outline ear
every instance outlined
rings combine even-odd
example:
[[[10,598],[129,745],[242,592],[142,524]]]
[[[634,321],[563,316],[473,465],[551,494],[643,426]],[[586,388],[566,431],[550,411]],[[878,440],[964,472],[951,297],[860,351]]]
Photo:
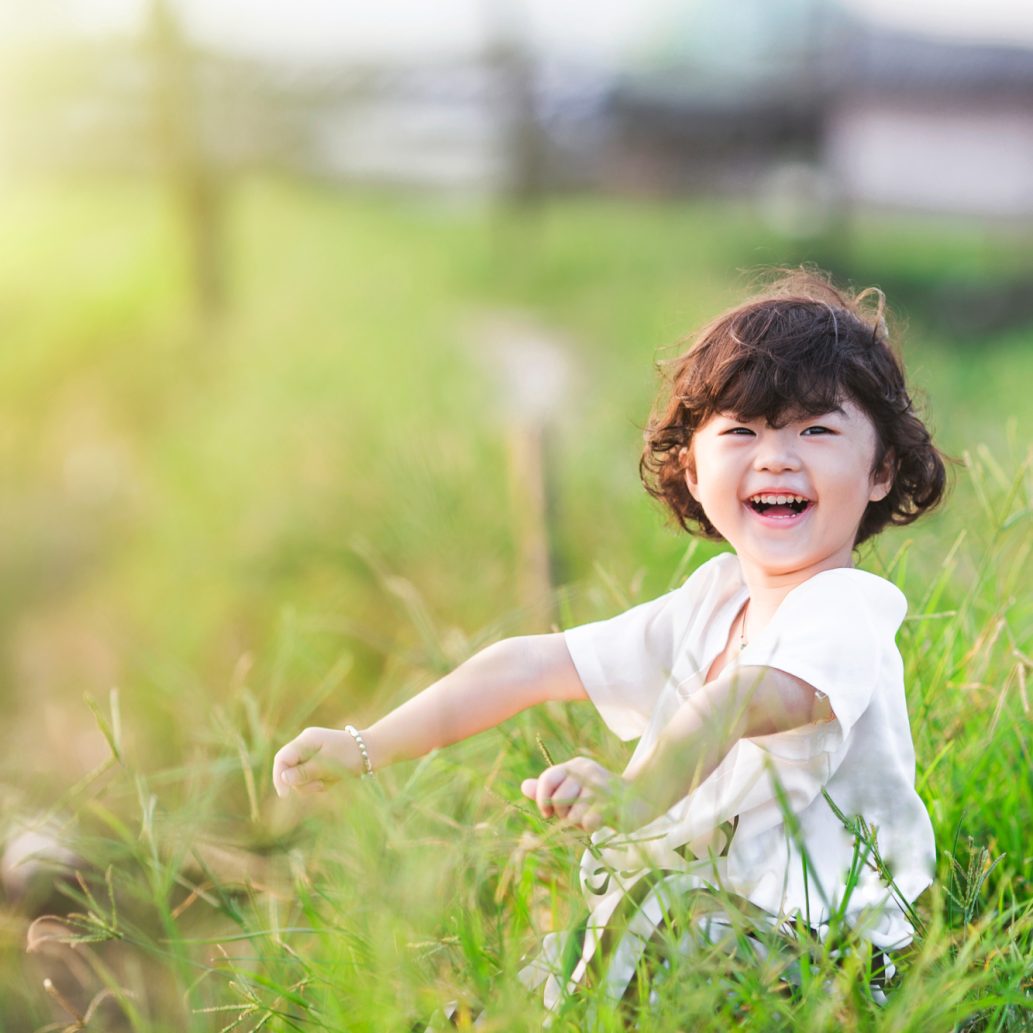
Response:
[[[886,497],[892,488],[897,466],[895,452],[888,450],[881,464],[872,472],[869,500],[875,502],[880,501]]]
[[[682,468],[687,488],[694,499],[698,502],[698,481],[691,450],[688,446],[683,446],[678,453],[678,458]]]

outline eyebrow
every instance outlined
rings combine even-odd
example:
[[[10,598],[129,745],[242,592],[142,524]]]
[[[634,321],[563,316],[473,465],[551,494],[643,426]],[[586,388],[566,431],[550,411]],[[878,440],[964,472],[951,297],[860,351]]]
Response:
[[[848,419],[848,414],[842,405],[837,404],[831,408],[814,412],[801,412],[797,414],[791,414],[789,418],[790,422],[802,422],[822,418],[831,415],[838,415]]]
[[[842,405],[837,404],[830,409],[812,413],[802,413],[798,415],[791,415],[787,422],[803,422],[820,418],[831,415],[838,415],[849,419],[848,414]],[[716,416],[740,423],[763,419],[766,421],[766,417],[762,414],[746,419],[739,414],[727,410],[715,412]]]

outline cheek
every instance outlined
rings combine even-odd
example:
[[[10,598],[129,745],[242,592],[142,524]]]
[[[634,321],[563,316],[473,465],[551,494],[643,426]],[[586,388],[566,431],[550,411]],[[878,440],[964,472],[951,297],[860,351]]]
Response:
[[[703,459],[698,469],[692,473],[686,470],[686,483],[692,497],[715,527],[725,526],[726,522],[730,517],[731,506],[738,506],[738,489],[734,479],[730,480],[720,466],[708,465]]]
[[[842,471],[839,479],[839,483],[836,490],[843,503],[862,513],[870,502],[873,489],[873,478],[868,474],[868,469],[862,462],[858,462],[852,469]]]

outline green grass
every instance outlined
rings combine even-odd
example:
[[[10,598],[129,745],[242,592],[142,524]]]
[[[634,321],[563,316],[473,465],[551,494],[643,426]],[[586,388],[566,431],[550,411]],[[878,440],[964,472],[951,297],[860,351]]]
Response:
[[[514,977],[543,932],[573,916],[579,839],[519,806],[518,781],[539,766],[538,734],[557,757],[585,749],[616,765],[624,754],[587,707],[548,707],[436,756],[304,805],[277,801],[267,784],[272,752],[306,723],[360,722],[408,695],[491,639],[543,627],[534,602],[516,594],[519,502],[507,471],[507,416],[476,330],[478,313],[525,311],[561,336],[574,371],[550,435],[557,616],[564,624],[590,620],[661,592],[714,550],[673,534],[635,481],[638,440],[656,386],[651,363],[742,290],[738,270],[809,256],[765,232],[745,207],[562,201],[530,214],[489,212],[256,179],[235,187],[227,214],[231,306],[214,324],[192,314],[182,230],[159,190],[143,183],[8,187],[0,194],[2,371],[0,613],[6,651],[0,833],[43,818],[78,856],[84,882],[42,883],[0,910],[0,1031],[74,1020],[42,986],[46,976],[79,1014],[105,988],[87,1028],[148,1030],[294,1029],[402,1030],[449,999],[489,1005],[495,1030],[540,1029],[541,1005]],[[932,813],[940,855],[937,882],[919,903],[925,927],[885,1008],[868,1000],[856,965],[806,951],[801,987],[787,994],[777,970],[711,952],[692,958],[639,1021],[640,1029],[1021,1029],[1030,1027],[1031,931],[1030,549],[1032,332],[1020,327],[972,342],[947,341],[927,303],[941,278],[1021,276],[1023,256],[1010,237],[989,248],[984,230],[874,221],[812,252],[852,277],[908,282],[906,357],[944,449],[964,459],[948,507],[916,526],[884,535],[861,563],[901,584],[912,606],[901,634],[922,794]],[[554,1029],[583,1030],[590,1001],[562,1015]],[[84,916],[29,928],[34,912]]]

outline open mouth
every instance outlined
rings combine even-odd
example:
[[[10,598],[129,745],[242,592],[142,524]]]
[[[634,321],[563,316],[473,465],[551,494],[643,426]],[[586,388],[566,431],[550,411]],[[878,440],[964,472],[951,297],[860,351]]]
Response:
[[[748,499],[747,503],[753,511],[761,515],[774,518],[789,519],[802,514],[813,505],[812,501],[799,495],[765,493],[753,496]]]

